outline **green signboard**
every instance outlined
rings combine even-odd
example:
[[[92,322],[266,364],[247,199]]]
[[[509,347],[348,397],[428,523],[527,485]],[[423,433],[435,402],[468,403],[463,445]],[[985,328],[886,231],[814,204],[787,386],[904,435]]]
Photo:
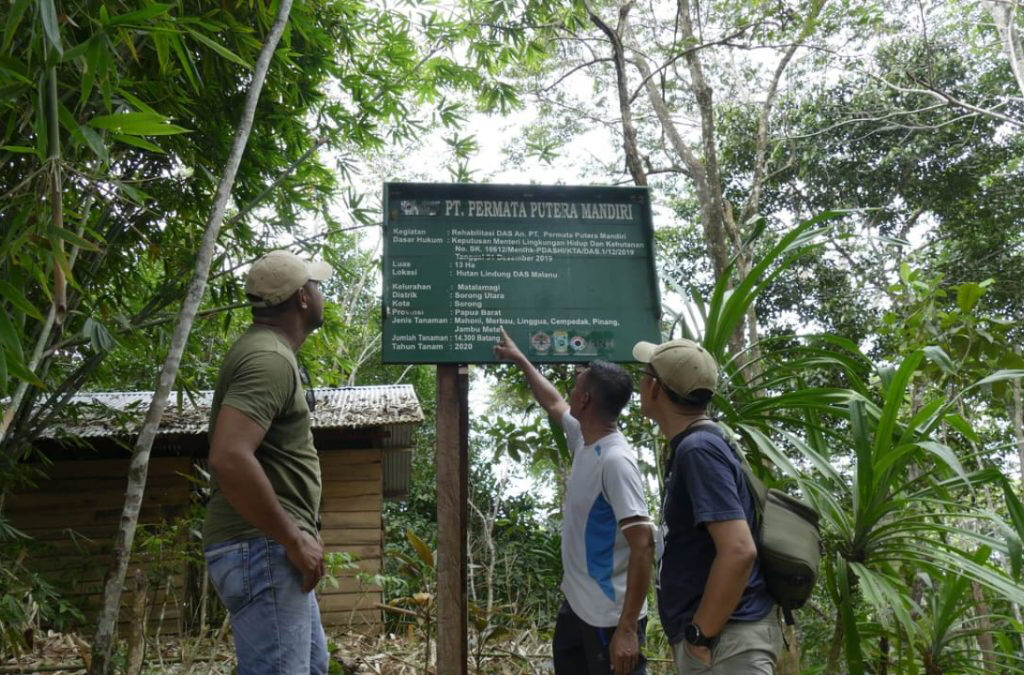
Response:
[[[502,326],[533,362],[632,361],[631,346],[639,340],[659,341],[660,300],[654,264],[649,194],[646,188],[387,183],[384,188],[383,355],[384,363],[494,363],[493,348]]]

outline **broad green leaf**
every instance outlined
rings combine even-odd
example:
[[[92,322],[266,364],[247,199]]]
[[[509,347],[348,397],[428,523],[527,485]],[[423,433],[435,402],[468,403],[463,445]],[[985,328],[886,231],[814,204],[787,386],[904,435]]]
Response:
[[[236,54],[214,40],[192,29],[187,29],[190,35],[197,40],[207,46],[226,59],[251,70],[252,66]]]
[[[27,299],[20,291],[9,282],[4,280],[0,280],[0,295],[10,302],[16,308],[27,315],[37,320],[42,320],[42,315]]]
[[[82,332],[84,337],[89,340],[94,351],[98,353],[105,353],[110,351],[117,346],[117,341],[103,324],[90,317],[84,323]]]
[[[900,623],[907,635],[916,635],[917,627],[911,612],[920,613],[920,608],[914,607],[910,597],[899,589],[903,584],[903,580],[890,578],[883,573],[875,571],[860,563],[850,562],[850,568],[857,576],[861,591],[866,600],[875,607],[876,613],[883,625],[888,625],[890,611]]]
[[[139,136],[146,135],[170,135],[188,132],[190,130],[169,123],[168,118],[159,114],[147,112],[131,112],[109,115],[94,116],[87,124],[96,128],[109,130],[114,133]]]
[[[855,452],[856,466],[856,481],[853,506],[854,512],[859,520],[861,514],[868,505],[874,486],[874,478],[872,448],[870,440],[871,434],[868,421],[865,412],[865,404],[861,401],[851,401],[848,407]]]
[[[915,444],[919,447],[935,457],[945,464],[966,482],[968,479],[965,471],[954,451],[948,445],[934,441],[922,441]]]
[[[885,402],[875,435],[874,452],[879,459],[893,443],[898,416],[905,403],[906,388],[924,356],[923,352],[919,350],[906,357],[902,362],[886,388],[885,395]]]
[[[958,413],[954,412],[946,415],[942,420],[962,434],[969,440],[975,443],[980,443],[980,438],[974,430],[970,423]]]
[[[59,55],[63,52],[60,36],[58,18],[54,2],[54,0],[39,0],[40,15],[46,36]]]
[[[986,293],[986,287],[981,284],[972,282],[959,284],[956,288],[957,290],[957,305],[964,314],[970,313],[979,299]]]
[[[429,568],[434,569],[434,562],[433,553],[429,546],[410,529],[406,533],[408,540],[423,563]]]
[[[0,146],[0,149],[5,150],[11,152],[22,154],[36,154],[36,149],[30,147],[24,146]]]
[[[8,392],[8,375],[6,355],[6,350],[0,345],[0,396],[6,396]]]
[[[938,366],[946,374],[952,376],[955,372],[955,366],[950,358],[941,347],[935,346],[926,346],[923,351],[928,360]]]

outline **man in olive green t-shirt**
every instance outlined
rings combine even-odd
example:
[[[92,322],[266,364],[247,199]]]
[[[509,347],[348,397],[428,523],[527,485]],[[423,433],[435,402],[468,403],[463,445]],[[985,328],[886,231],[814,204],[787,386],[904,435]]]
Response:
[[[330,278],[331,268],[323,262],[308,262],[290,253],[276,250],[252,264],[246,283],[246,293],[252,304],[253,324],[230,348],[220,370],[211,408],[209,467],[214,480],[203,531],[203,545],[211,582],[230,613],[240,675],[327,673],[326,641],[313,588],[323,574],[323,547],[317,532],[321,487],[320,465],[311,432],[310,407],[295,355],[305,338],[323,323],[323,296],[318,284]]]

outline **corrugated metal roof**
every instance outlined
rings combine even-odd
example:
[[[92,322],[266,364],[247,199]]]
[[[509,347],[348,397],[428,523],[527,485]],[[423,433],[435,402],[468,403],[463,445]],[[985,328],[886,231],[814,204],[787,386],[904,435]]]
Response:
[[[412,385],[370,386],[314,389],[316,405],[312,415],[313,429],[351,429],[378,426],[394,427],[422,423],[424,416]],[[86,437],[106,437],[132,435],[138,432],[154,393],[142,392],[113,392],[79,393],[72,398],[60,418],[41,435],[47,438]],[[182,397],[180,407],[174,393],[165,411],[158,435],[197,435],[206,433],[213,391],[200,391],[194,398]]]

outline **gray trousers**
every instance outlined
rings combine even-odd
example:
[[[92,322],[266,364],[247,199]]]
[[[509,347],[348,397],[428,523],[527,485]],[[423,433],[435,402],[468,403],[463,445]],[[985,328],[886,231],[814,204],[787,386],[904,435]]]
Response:
[[[712,666],[707,666],[689,653],[685,640],[673,644],[675,671],[679,675],[774,675],[777,661],[784,646],[782,628],[774,609],[766,618],[755,622],[734,622],[726,624],[711,650]]]

